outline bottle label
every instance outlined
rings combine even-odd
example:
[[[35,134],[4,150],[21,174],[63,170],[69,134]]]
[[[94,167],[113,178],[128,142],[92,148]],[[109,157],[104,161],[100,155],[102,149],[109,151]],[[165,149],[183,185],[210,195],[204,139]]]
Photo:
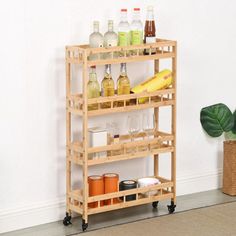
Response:
[[[156,41],[156,37],[146,37],[146,43],[155,43]]]
[[[131,32],[131,44],[134,45],[138,45],[142,44],[143,34],[143,32],[142,31],[134,30],[132,31]]]
[[[118,45],[121,46],[129,46],[130,43],[129,40],[130,42],[129,37],[129,33],[127,32],[119,32],[118,35]]]
[[[106,45],[106,47],[113,47],[117,46],[117,40],[113,39],[109,39],[111,40],[107,40]]]

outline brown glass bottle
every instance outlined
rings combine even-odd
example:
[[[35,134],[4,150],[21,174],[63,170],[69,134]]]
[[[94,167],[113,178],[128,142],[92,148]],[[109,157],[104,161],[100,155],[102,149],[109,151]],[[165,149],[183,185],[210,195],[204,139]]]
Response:
[[[153,7],[152,6],[148,6],[147,13],[147,18],[145,23],[144,34],[144,43],[155,43],[156,41],[156,31],[154,17]],[[156,54],[155,49],[153,49],[152,51],[151,49],[151,54]],[[144,50],[144,54],[149,54],[149,50]]]

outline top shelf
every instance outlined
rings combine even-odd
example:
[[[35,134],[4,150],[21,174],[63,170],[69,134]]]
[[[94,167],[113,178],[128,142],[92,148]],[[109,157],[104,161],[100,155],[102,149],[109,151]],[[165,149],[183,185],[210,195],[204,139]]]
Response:
[[[66,59],[67,63],[76,64],[83,64],[83,63],[89,67],[94,65],[117,64],[121,63],[143,61],[150,60],[154,60],[164,58],[171,58],[175,57],[175,51],[174,47],[176,46],[176,41],[161,39],[157,39],[156,43],[136,45],[121,47],[121,46],[105,48],[91,48],[87,45],[67,46],[66,49]],[[148,53],[147,55],[143,53],[144,49]],[[155,54],[151,53],[155,50]]]

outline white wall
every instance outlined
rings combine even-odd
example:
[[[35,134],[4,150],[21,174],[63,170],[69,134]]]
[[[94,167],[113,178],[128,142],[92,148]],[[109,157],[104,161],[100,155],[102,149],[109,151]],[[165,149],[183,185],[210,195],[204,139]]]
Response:
[[[91,30],[92,21],[96,19],[101,21],[101,31],[105,33],[107,19],[112,17],[117,25],[119,18],[119,8],[126,7],[130,10],[135,6],[139,6],[143,11],[143,20],[145,16],[145,7],[149,4],[155,5],[156,10],[157,36],[163,38],[174,39],[178,40],[178,115],[177,130],[178,134],[177,149],[177,186],[179,195],[212,189],[220,186],[222,163],[222,139],[209,139],[202,130],[199,121],[199,111],[204,106],[218,102],[223,102],[235,109],[235,75],[234,71],[236,59],[236,19],[235,12],[236,2],[232,0],[225,1],[215,0],[196,1],[184,0],[175,1],[165,0],[156,1],[152,0],[144,1],[133,0],[127,1],[114,1],[102,0],[98,1],[58,0],[25,1],[9,0],[1,4],[0,12],[1,46],[0,68],[1,74],[0,98],[1,115],[0,130],[1,136],[0,161],[0,233],[16,229],[58,220],[64,218],[65,204],[65,84],[64,50],[65,45],[86,43]],[[112,164],[96,169],[92,169],[90,173],[102,173],[106,171],[115,171],[120,173],[121,178],[139,177],[150,172],[152,168],[151,162],[145,159],[121,163]],[[153,72],[149,63],[128,64],[129,75],[133,85]],[[167,173],[167,158],[162,157],[163,173]],[[119,67],[113,65],[114,78],[118,76]],[[125,117],[121,115],[119,119],[125,121]],[[140,71],[134,70],[139,65]],[[98,74],[102,75],[102,67]],[[96,122],[102,122],[101,118]]]

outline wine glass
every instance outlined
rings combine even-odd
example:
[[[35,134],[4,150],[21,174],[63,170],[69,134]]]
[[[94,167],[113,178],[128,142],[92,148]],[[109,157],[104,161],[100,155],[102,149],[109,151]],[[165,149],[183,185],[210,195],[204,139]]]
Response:
[[[128,116],[127,122],[128,120],[128,125],[129,133],[131,137],[131,141],[135,141],[134,140],[135,133],[136,134],[138,133],[140,129],[140,125],[139,116]],[[132,147],[132,154],[134,150],[133,149]]]
[[[149,139],[150,135],[151,135],[154,128],[155,128],[154,125],[154,116],[153,114],[151,115],[147,113],[145,113],[144,115],[143,113],[142,122],[142,128],[144,132],[145,132],[148,139]]]

